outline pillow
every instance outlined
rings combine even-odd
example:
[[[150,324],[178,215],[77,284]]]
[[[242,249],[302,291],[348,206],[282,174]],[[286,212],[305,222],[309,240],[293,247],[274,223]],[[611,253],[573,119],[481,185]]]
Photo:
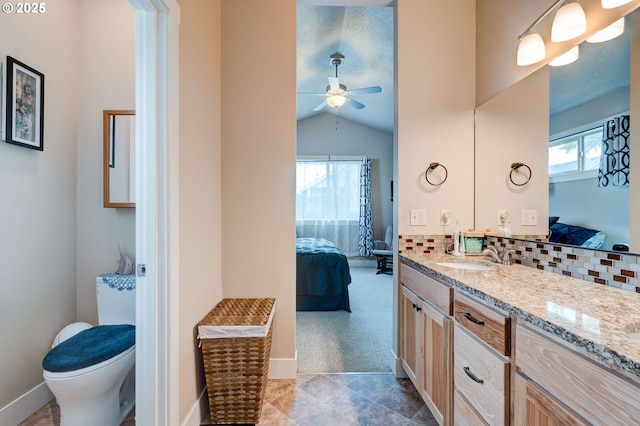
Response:
[[[550,226],[551,235],[549,241],[552,242],[575,245],[580,246],[592,237],[599,232],[599,231],[582,227],[583,226],[570,225],[558,222]]]
[[[559,217],[555,216],[549,216],[549,227],[550,227],[559,221]]]

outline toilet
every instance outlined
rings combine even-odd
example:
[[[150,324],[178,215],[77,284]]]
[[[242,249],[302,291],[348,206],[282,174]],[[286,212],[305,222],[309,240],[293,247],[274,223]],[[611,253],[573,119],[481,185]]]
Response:
[[[43,374],[45,381],[60,407],[61,426],[91,425],[100,426],[118,426],[128,415],[135,403],[135,275],[104,274],[96,279],[96,286],[98,313],[98,325],[94,327],[87,323],[74,323],[67,326],[60,331],[54,340],[53,347],[43,360]]]

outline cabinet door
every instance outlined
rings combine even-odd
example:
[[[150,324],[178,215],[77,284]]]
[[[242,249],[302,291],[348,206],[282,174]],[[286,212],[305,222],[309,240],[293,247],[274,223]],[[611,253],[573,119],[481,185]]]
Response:
[[[440,425],[451,425],[452,410],[453,376],[452,372],[453,356],[453,320],[439,311],[429,303],[423,302],[421,306],[422,320],[422,338],[424,350],[423,386],[421,390],[423,398],[434,416]]]
[[[588,425],[589,423],[569,408],[520,373],[516,373],[514,377],[514,424],[519,425],[537,426]]]
[[[419,329],[420,321],[420,315],[417,310],[420,303],[419,297],[402,286],[401,335],[402,340],[401,347],[401,352],[402,366],[416,388],[420,389],[421,383],[417,383],[418,377],[418,358],[421,357],[421,346],[419,340],[420,334]]]

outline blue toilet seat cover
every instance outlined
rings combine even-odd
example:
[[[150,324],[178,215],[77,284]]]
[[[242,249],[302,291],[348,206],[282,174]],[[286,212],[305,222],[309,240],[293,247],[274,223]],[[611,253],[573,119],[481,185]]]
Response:
[[[135,326],[127,324],[101,325],[84,330],[59,344],[50,351],[43,360],[42,365],[43,369],[50,372],[66,372],[73,371],[88,367],[107,360],[131,348],[135,343]]]

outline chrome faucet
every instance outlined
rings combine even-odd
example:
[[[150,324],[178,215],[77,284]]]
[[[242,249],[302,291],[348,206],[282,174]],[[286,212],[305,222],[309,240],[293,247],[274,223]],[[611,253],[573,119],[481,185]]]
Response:
[[[510,249],[505,251],[501,257],[497,249],[493,246],[487,246],[487,248],[482,251],[483,256],[490,258],[497,263],[501,263],[508,266],[511,265],[511,258],[515,253],[515,251]]]
[[[511,266],[511,256],[514,255],[515,255],[515,251],[510,249],[504,252],[502,261],[503,265],[509,266],[510,264]]]
[[[483,256],[488,257],[495,261],[496,263],[500,263],[504,262],[500,258],[499,254],[497,250],[494,246],[487,246],[487,248],[482,251]]]

